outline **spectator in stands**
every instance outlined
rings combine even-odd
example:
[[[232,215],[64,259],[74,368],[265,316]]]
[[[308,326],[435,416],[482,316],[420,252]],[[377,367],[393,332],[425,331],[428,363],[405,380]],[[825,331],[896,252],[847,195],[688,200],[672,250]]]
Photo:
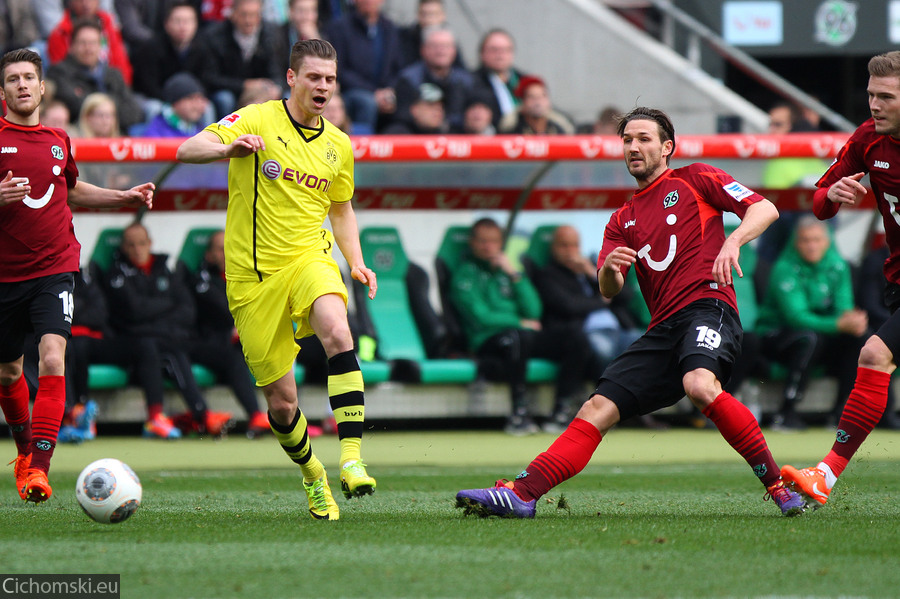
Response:
[[[237,102],[243,92],[258,79],[266,79],[272,82],[282,80],[287,69],[288,58],[276,55],[275,32],[273,26],[262,21],[262,0],[234,0],[232,11],[228,20],[212,24],[201,32],[201,61],[203,65],[200,78],[216,108],[219,117],[227,115],[238,107]]]
[[[887,291],[887,283],[884,274],[884,265],[890,254],[886,241],[885,234],[881,231],[875,235],[871,245],[872,249],[867,253],[860,266],[857,289],[857,302],[860,308],[867,313],[870,331],[878,331],[890,316],[885,295]],[[900,429],[900,419],[896,412],[896,402],[893,385],[889,385],[886,408],[879,424],[880,427],[896,430]]]
[[[432,83],[421,83],[416,90],[414,99],[408,109],[407,114],[403,119],[398,119],[385,128],[383,132],[387,134],[447,134],[450,130],[450,125],[446,117],[443,101],[443,93],[440,87]]]
[[[589,342],[579,326],[541,327],[541,298],[528,278],[516,270],[503,250],[503,234],[498,224],[490,218],[482,218],[473,225],[470,235],[470,253],[452,275],[450,294],[451,300],[458,313],[471,351],[477,356],[484,370],[495,377],[498,373],[510,386],[512,413],[505,428],[506,432],[518,435],[536,432],[537,428],[529,412],[526,395],[526,371],[528,358],[540,357],[555,361],[559,366],[555,396],[555,410],[558,415],[583,393],[582,385],[591,355]]]
[[[198,13],[193,0],[175,0],[166,5],[165,17],[162,30],[156,32],[152,39],[142,44],[137,44],[132,56],[135,69],[133,90],[143,98],[150,119],[162,108],[164,84],[175,74],[181,72],[189,72],[198,77],[203,70],[197,34],[198,30]]]
[[[146,126],[138,133],[146,137],[189,137],[194,135],[204,128],[212,119],[208,111],[210,103],[199,80],[190,73],[182,72],[174,75],[166,82],[163,88],[165,103],[161,112],[148,122]]]
[[[73,27],[69,53],[64,60],[49,67],[46,74],[47,79],[52,80],[56,87],[56,97],[66,104],[72,115],[80,114],[82,103],[89,94],[102,91],[110,96],[115,102],[121,127],[125,129],[143,120],[143,110],[117,68],[101,62],[102,29],[95,21],[77,21]]]
[[[242,107],[251,104],[263,103],[272,100],[276,100],[282,97],[282,89],[273,81],[266,79],[255,79],[247,82],[241,95],[238,100],[238,107]]]
[[[231,388],[249,418],[247,435],[252,438],[269,433],[270,429],[267,415],[261,410],[254,382],[245,363],[241,346],[228,305],[225,289],[225,271],[224,230],[211,235],[203,259],[195,273],[184,270],[183,275],[191,290],[197,309],[196,325],[190,344],[190,357],[193,362],[201,364],[214,372],[218,380]]]
[[[500,125],[500,131],[504,133],[536,135],[571,134],[575,132],[575,127],[568,118],[554,109],[552,105],[546,84],[541,78],[534,76],[526,76],[520,80],[515,92],[516,97],[520,100],[520,104],[516,112],[504,116]]]
[[[130,50],[129,54],[133,59],[134,51],[148,42],[163,28],[164,14],[168,7],[168,0],[114,0],[115,13],[120,24],[120,30],[126,46]]]
[[[47,127],[59,128],[65,130],[71,137],[74,136],[72,130],[71,116],[68,108],[61,100],[52,100],[41,106],[41,124]]]
[[[163,413],[164,386],[163,363],[156,344],[150,337],[115,336],[110,325],[107,301],[99,282],[88,272],[82,270],[76,277],[72,336],[66,350],[66,398],[67,408],[81,405],[90,410],[89,368],[90,364],[106,364],[118,366],[127,370],[132,381],[142,388],[147,404],[147,418],[144,429],[145,436],[166,439],[175,439],[181,437],[181,433]],[[74,430],[66,432],[74,440],[89,438],[92,430],[77,422],[79,414],[72,418]]]
[[[98,58],[100,63],[117,69],[128,86],[132,84],[132,66],[120,31],[113,15],[99,9],[99,0],[64,0],[65,11],[61,20],[47,38],[47,50],[51,65],[67,58],[75,31],[75,24],[79,21],[89,21],[96,24],[101,34],[100,51]]]
[[[276,56],[284,57],[285,62],[289,60],[291,48],[298,40],[321,39],[318,8],[319,0],[289,0],[288,21],[279,26],[276,35]]]
[[[336,90],[331,99],[327,105],[323,114],[324,118],[339,128],[346,134],[350,135],[352,131],[352,124],[347,113],[343,98],[339,92]]]
[[[475,85],[489,95],[492,99],[493,125],[498,128],[502,118],[509,114],[514,113],[519,103],[519,99],[515,95],[515,90],[524,74],[513,66],[515,54],[515,44],[511,34],[502,29],[492,29],[483,36],[480,46],[480,67],[474,72],[475,80]]]
[[[640,329],[622,326],[609,301],[601,295],[597,279],[597,265],[589,260],[581,253],[579,232],[573,226],[563,225],[554,230],[548,263],[535,273],[535,283],[543,304],[542,326],[548,330],[569,327],[584,331],[593,350],[585,378],[596,380],[609,363],[642,334]],[[573,415],[567,405],[565,410],[555,414],[551,421],[545,424],[545,431],[559,433],[567,427]],[[641,420],[649,426],[659,426],[652,418],[646,417]]]
[[[599,112],[595,121],[585,126],[579,128],[578,133],[598,135],[617,135],[618,118],[624,113],[617,108],[612,106],[606,106]]]
[[[95,92],[88,95],[82,104],[78,118],[77,137],[94,138],[100,137],[107,138],[120,137],[121,135],[115,101],[108,95],[101,92]]]
[[[483,93],[474,91],[466,101],[461,127],[454,131],[458,133],[472,135],[495,135],[497,132],[493,124],[493,114],[491,106],[492,102],[490,97]]]
[[[798,221],[794,237],[773,266],[768,290],[761,307],[757,327],[761,335],[763,351],[772,359],[784,364],[788,371],[784,385],[783,403],[772,425],[788,429],[802,429],[806,426],[795,409],[802,400],[814,367],[824,364],[830,373],[838,378],[838,392],[834,402],[833,412],[838,415],[853,385],[855,374],[855,359],[867,337],[868,319],[865,312],[854,307],[854,299],[849,266],[832,245],[828,226],[811,215],[804,215]]]
[[[341,61],[338,73],[338,82],[355,132],[362,135],[376,133],[379,123],[379,117],[391,116],[396,109],[396,97],[393,85],[400,68],[400,49],[397,25],[381,12],[385,0],[356,0],[351,11],[330,23],[325,32],[325,36],[335,48]]]
[[[210,411],[192,372],[187,346],[196,315],[190,292],[181,280],[166,265],[167,255],[151,253],[151,241],[146,228],[141,223],[134,223],[123,231],[121,246],[107,274],[105,287],[110,310],[110,321],[117,334],[134,338],[151,339],[156,346],[170,374],[171,380],[184,397],[190,411],[190,419],[177,419],[188,432],[196,431],[214,436],[223,435],[232,422],[231,413]],[[151,424],[159,419],[159,414],[150,413]]]
[[[431,83],[442,91],[442,102],[446,119],[452,127],[461,127],[467,97],[471,94],[473,86],[473,76],[466,70],[453,64],[456,53],[456,44],[454,34],[445,26],[435,26],[423,32],[422,59],[400,71],[395,87],[397,104],[394,120],[407,120],[413,101],[420,97],[419,88],[423,83]]]
[[[410,25],[399,29],[401,60],[401,67],[406,67],[424,58],[421,52],[424,41],[424,32],[433,27],[448,27],[444,4],[443,0],[418,0],[416,22]],[[465,69],[460,48],[457,42],[453,66]]]
[[[0,54],[15,49],[29,47],[40,52],[47,49],[42,44],[42,36],[39,30],[38,23],[29,0],[0,0]]]

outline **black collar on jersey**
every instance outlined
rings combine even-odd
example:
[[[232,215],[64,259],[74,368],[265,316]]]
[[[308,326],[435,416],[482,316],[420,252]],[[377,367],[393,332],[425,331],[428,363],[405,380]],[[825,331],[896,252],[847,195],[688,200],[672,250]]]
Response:
[[[281,99],[286,113],[290,121],[305,142],[311,142],[318,138],[324,131],[324,117],[320,116],[319,126],[315,128],[312,128],[304,126],[295,121],[291,115],[287,107],[287,100]]]

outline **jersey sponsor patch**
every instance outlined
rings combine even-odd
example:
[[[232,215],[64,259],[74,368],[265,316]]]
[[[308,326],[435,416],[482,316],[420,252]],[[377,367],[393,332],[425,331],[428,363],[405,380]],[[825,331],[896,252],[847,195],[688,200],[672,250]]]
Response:
[[[241,117],[238,113],[232,113],[223,118],[219,120],[217,124],[221,126],[230,127],[236,123]]]
[[[734,181],[729,184],[722,187],[724,190],[737,201],[740,201],[754,194],[754,191],[744,186],[736,181]]]

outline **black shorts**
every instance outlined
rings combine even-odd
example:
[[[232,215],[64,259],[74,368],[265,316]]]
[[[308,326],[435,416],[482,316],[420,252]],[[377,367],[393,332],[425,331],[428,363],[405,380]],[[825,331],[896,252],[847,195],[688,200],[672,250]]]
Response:
[[[737,313],[723,301],[714,299],[701,299],[690,304],[648,331],[608,366],[601,377],[595,392],[610,399],[618,407],[621,420],[650,413],[658,409],[673,405],[684,396],[683,375],[700,367],[712,371],[723,385],[728,381],[734,363],[740,355],[743,332]]]
[[[17,282],[0,282],[0,363],[8,363],[14,361],[24,354],[26,334],[33,332],[35,339],[39,341],[43,335],[50,333],[60,335],[68,339],[71,333],[73,309],[74,273],[63,273]]]
[[[881,325],[875,334],[882,340],[892,353],[894,363],[896,364],[900,355],[900,311],[900,285],[893,283],[887,283],[884,289],[883,299],[885,304],[891,312],[891,316]]]

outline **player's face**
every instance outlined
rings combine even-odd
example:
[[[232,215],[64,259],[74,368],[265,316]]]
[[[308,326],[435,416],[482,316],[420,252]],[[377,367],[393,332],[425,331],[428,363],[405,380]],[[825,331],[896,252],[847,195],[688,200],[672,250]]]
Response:
[[[867,89],[870,111],[873,118],[876,132],[894,137],[900,138],[900,77],[894,76],[886,77],[870,77]]]
[[[654,121],[637,119],[626,123],[623,134],[624,156],[629,173],[636,179],[639,187],[644,187],[653,181],[667,169],[666,157],[672,152],[672,141],[661,141],[658,124]]]
[[[292,69],[288,69],[287,79],[291,92],[291,98],[302,113],[302,117],[306,122],[300,123],[309,126],[316,126],[318,122],[318,116],[323,113],[336,88],[336,73],[337,65],[335,61],[311,56],[307,56],[302,61],[296,74]]]
[[[802,260],[809,264],[818,264],[824,257],[830,245],[830,240],[827,232],[823,226],[818,225],[805,227],[797,231],[795,239],[795,247]]]
[[[31,117],[39,107],[44,91],[44,84],[38,77],[35,65],[29,62],[20,62],[7,65],[3,73],[2,98],[6,101],[8,111],[22,117]]]

